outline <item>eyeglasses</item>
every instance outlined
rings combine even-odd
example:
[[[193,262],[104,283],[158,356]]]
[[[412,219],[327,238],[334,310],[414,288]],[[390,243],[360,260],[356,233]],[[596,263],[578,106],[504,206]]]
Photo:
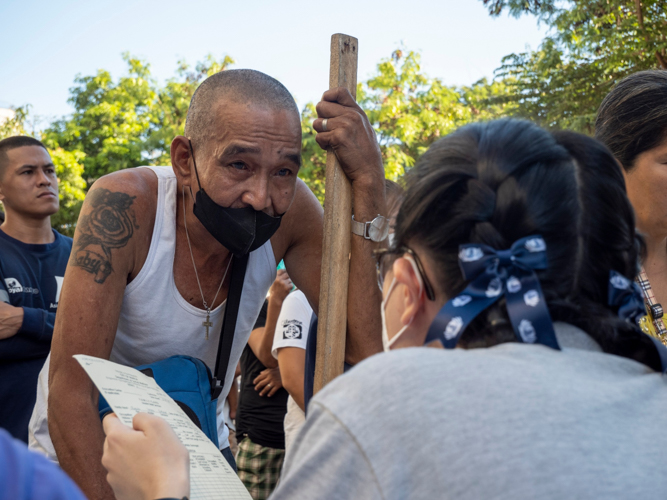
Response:
[[[413,259],[416,264],[422,280],[424,284],[424,289],[429,300],[434,301],[435,297],[434,290],[427,277],[423,266],[417,254],[411,249],[404,245],[394,249],[385,248],[376,250],[373,252],[376,259],[377,283],[381,291],[383,291],[384,280],[387,273],[392,267],[395,261],[404,254],[409,254]]]

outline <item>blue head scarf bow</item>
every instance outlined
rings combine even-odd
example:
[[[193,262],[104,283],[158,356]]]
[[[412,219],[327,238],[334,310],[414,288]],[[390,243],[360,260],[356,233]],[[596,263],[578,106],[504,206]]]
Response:
[[[476,244],[460,245],[459,262],[464,278],[471,281],[463,292],[447,302],[439,312],[431,325],[426,340],[426,344],[438,339],[447,350],[455,347],[465,329],[479,314],[505,295],[508,314],[519,342],[538,343],[560,350],[539,281],[534,271],[547,268],[546,244],[542,236],[530,236],[518,240],[507,250],[496,250],[486,245]]]
[[[617,309],[618,316],[628,322],[638,325],[641,318],[646,315],[646,310],[642,292],[638,284],[617,272],[612,270],[610,276],[608,287],[608,304],[615,309]],[[667,374],[667,350],[660,340],[650,335],[647,335],[655,346],[661,362],[663,373]]]
[[[612,270],[610,274],[608,289],[608,304],[618,311],[618,316],[626,321],[638,324],[640,319],[646,315],[646,311],[643,296],[639,285],[617,272]]]

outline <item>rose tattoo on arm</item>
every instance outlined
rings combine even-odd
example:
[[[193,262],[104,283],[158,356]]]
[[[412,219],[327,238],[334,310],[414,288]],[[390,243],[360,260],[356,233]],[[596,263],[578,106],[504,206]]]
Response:
[[[88,195],[92,209],[91,213],[81,217],[78,225],[79,235],[75,242],[71,257],[70,264],[81,268],[95,276],[94,281],[102,284],[113,271],[111,250],[124,247],[133,235],[134,230],[138,228],[131,205],[136,197],[122,192],[114,192],[101,188],[91,191]]]

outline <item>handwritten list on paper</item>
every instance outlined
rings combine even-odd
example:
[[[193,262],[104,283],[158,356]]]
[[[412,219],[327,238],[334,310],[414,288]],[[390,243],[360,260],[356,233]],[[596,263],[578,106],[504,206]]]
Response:
[[[215,445],[189,418],[174,401],[158,385],[154,379],[143,374],[137,370],[102,359],[84,355],[73,356],[81,365],[120,420],[132,428],[132,419],[137,413],[142,412],[160,416],[166,420],[190,454],[190,462],[191,500],[217,500],[222,498],[233,500],[251,500],[247,490]]]

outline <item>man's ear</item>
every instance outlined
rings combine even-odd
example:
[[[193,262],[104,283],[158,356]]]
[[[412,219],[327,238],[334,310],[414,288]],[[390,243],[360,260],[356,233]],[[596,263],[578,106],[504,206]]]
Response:
[[[188,138],[183,136],[176,136],[172,141],[170,150],[172,166],[173,170],[181,184],[191,188],[196,185],[196,181],[193,162]]]
[[[407,258],[400,258],[395,261],[393,268],[395,278],[398,284],[404,284],[402,298],[404,305],[404,309],[401,317],[401,321],[404,325],[410,323],[419,313],[423,309],[425,298],[423,287],[420,278],[415,272],[414,268]]]

